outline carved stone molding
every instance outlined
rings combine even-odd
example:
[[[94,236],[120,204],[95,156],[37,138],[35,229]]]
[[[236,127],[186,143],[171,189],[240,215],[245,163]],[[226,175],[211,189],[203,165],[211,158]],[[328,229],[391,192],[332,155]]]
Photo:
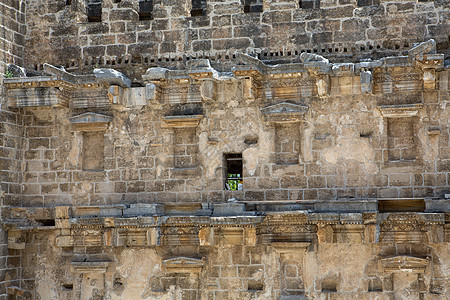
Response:
[[[299,122],[304,119],[304,117],[307,112],[309,108],[308,106],[294,104],[284,102],[286,103],[281,103],[269,106],[261,109],[261,111],[267,121],[273,123],[288,123]]]
[[[290,252],[297,253],[300,251],[305,251],[309,247],[311,243],[309,242],[275,242],[271,243],[271,245],[277,252],[282,253]]]
[[[394,118],[411,117],[416,116],[423,106],[421,103],[417,103],[419,104],[415,104],[393,105],[386,105],[378,106],[378,109],[381,113],[383,117]]]
[[[72,124],[72,128],[76,131],[103,131],[107,129],[109,124],[112,122],[113,118],[114,117],[106,115],[90,112],[85,113],[69,118],[69,119]]]
[[[7,91],[8,107],[28,107],[51,106],[58,106],[67,107],[69,102],[69,98],[67,94],[61,90],[55,87],[32,87],[34,88],[23,89],[25,88],[17,89],[10,89]]]
[[[166,116],[164,117],[165,127],[174,128],[176,128],[197,127],[199,123],[200,120],[202,119],[203,115],[181,115],[177,116]]]
[[[78,274],[79,273],[106,273],[107,268],[111,262],[107,261],[88,261],[84,262],[76,261],[72,261],[71,264]]]

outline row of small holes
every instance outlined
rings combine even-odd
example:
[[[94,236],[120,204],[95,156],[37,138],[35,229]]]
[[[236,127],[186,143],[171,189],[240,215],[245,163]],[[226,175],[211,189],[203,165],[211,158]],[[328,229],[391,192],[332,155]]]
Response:
[[[191,56],[172,58],[150,58],[147,56],[142,57],[124,58],[116,58],[106,59],[102,57],[90,57],[84,60],[84,66],[109,65],[113,66],[118,65],[134,63],[143,64],[153,64],[157,62],[171,62],[195,59],[209,59],[214,62],[216,61],[223,60],[235,59],[237,55],[233,54],[219,55],[213,56],[202,55],[189,57]],[[302,53],[324,53],[326,52],[331,53],[344,52],[342,53],[353,52],[356,50],[354,46],[349,49],[347,47],[341,47],[337,48],[306,49],[291,51],[263,52],[258,54],[259,59],[265,59],[268,57],[291,56],[297,56]],[[370,44],[366,46],[363,45],[358,48],[362,51],[377,49],[381,49],[383,47],[379,44],[374,45]],[[65,68],[78,68],[80,65],[78,61],[72,61],[65,64]],[[35,71],[43,70],[43,65],[34,65]],[[394,46],[389,48],[398,50],[402,46],[397,42]],[[409,43],[405,42],[402,48],[409,48]]]

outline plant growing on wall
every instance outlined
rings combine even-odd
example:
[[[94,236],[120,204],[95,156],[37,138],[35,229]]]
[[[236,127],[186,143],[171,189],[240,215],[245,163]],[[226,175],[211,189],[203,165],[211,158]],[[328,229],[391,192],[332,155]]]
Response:
[[[13,78],[14,76],[13,72],[10,70],[6,70],[4,74],[4,78]]]

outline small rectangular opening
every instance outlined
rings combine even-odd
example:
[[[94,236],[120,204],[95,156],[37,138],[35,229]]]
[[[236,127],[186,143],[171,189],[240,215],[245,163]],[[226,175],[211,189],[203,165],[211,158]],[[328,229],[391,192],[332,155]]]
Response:
[[[357,0],[357,7],[374,6],[380,5],[379,4],[379,0]]]
[[[142,21],[148,20],[152,20],[153,2],[152,0],[140,0],[139,3],[139,20]]]
[[[87,18],[88,16],[88,22],[101,22],[102,12],[102,5],[101,1],[97,0],[90,0],[92,1],[88,1],[86,8]]]
[[[378,200],[378,210],[380,213],[399,212],[424,212],[426,208],[424,199],[390,199],[386,200]]]
[[[224,176],[225,186],[225,190],[243,190],[243,166],[242,153],[231,153],[229,154],[224,154],[224,158],[225,172]]]
[[[37,219],[36,221],[42,226],[55,226],[55,220],[53,219]]]
[[[192,17],[201,16],[206,16],[206,1],[204,0],[192,0],[191,5],[192,5],[191,14]]]
[[[243,2],[244,9],[244,13],[261,12],[263,11],[263,5],[262,1],[258,0],[244,0]]]
[[[300,0],[299,3],[299,8],[304,9],[319,9],[320,7],[320,0]]]
[[[65,290],[73,290],[73,284],[66,283],[68,284],[62,284],[62,289]]]

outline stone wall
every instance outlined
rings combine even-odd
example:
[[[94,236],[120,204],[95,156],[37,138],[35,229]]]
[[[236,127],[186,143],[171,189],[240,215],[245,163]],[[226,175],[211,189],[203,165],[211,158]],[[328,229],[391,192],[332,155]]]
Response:
[[[20,110],[16,109],[9,109],[3,100],[0,106],[0,163],[1,167],[0,174],[0,237],[0,298],[6,295],[6,287],[18,285],[17,279],[21,277],[19,276],[20,258],[20,250],[7,250],[8,238],[7,229],[4,225],[3,221],[6,216],[5,212],[5,208],[11,205],[18,206],[22,205],[21,198],[21,187],[22,177],[21,168],[23,151],[22,136],[22,120]],[[0,97],[4,91],[3,84]]]
[[[382,0],[300,1],[157,1],[140,3],[134,0],[27,0],[0,3],[0,74],[4,74],[7,63],[28,67],[26,74],[12,65],[13,78],[3,78],[0,93],[0,299],[336,299],[350,298],[365,299],[443,299],[449,290],[449,254],[450,134],[448,42],[448,9],[446,1],[386,1]]]
[[[306,5],[300,8],[301,2],[293,0],[261,2],[263,11],[245,13],[243,1],[206,1],[205,16],[191,16],[191,3],[187,0],[171,1],[153,0],[152,20],[139,20],[138,0],[102,1],[101,22],[88,22],[85,4],[83,0],[71,1],[60,0],[42,1],[29,1],[26,63],[29,68],[41,69],[43,63],[63,65],[68,69],[91,68],[95,66],[105,66],[124,69],[128,75],[139,80],[139,73],[151,66],[182,66],[187,59],[206,57],[221,67],[237,52],[258,54],[260,59],[272,61],[298,61],[299,52],[309,52],[324,55],[336,61],[356,61],[362,58],[375,59],[407,50],[415,44],[434,37],[439,51],[448,53],[448,28],[446,1],[375,1],[374,5],[366,1],[342,1],[332,0],[320,1],[320,8]]]
[[[450,167],[449,147],[448,72],[443,66],[432,69],[428,63],[423,67],[406,56],[371,62],[365,69],[359,64],[334,64],[318,62],[308,62],[292,65],[287,70],[280,66],[270,67],[256,60],[242,65],[243,70],[235,70],[233,75],[214,77],[211,67],[194,67],[199,64],[208,64],[206,60],[195,61],[183,70],[150,69],[145,76],[145,87],[122,87],[114,84],[109,88],[86,75],[91,83],[54,88],[61,83],[57,78],[38,77],[27,79],[9,79],[7,83],[9,106],[24,106],[23,176],[21,197],[23,206],[154,203],[159,202],[221,202],[233,199],[249,201],[403,198],[442,198],[449,193]],[[242,190],[230,190],[226,176],[239,172]],[[227,156],[241,157],[241,171],[229,171]],[[442,56],[429,54],[427,60],[443,63]],[[365,83],[363,77],[372,72],[373,80]],[[246,70],[255,67],[254,63],[266,71]],[[40,86],[29,88],[29,80]],[[79,78],[63,71],[67,78]],[[369,83],[373,92],[364,92]],[[320,71],[318,65],[329,70]]]
[[[122,206],[56,207],[47,210],[14,208],[10,212],[16,225],[29,226],[16,231],[16,237],[24,242],[21,290],[17,291],[27,299],[261,299],[395,299],[404,297],[408,299],[444,299],[450,288],[448,265],[450,233],[448,213],[310,213],[275,205],[260,206],[263,210],[245,210],[243,204],[189,205],[140,205],[128,207]],[[51,218],[55,223],[45,222],[38,224],[33,219],[42,217]],[[284,213],[276,212],[280,208],[284,208]]]
[[[0,3],[1,18],[0,27],[2,34],[0,38],[1,43],[0,52],[0,73],[3,74],[7,64],[10,63],[18,65],[22,65],[23,61],[25,41],[25,37],[27,32],[27,28],[25,23],[26,5],[26,0],[7,0]]]
[[[19,205],[18,200],[20,201],[19,175],[20,167],[20,141],[19,118],[17,112],[9,110],[3,100],[4,98],[3,77],[8,64],[22,65],[23,61],[26,27],[25,22],[26,4],[24,0],[5,0],[0,3],[0,67],[1,85],[0,96],[1,100],[0,107],[0,180],[1,184],[0,191],[0,293],[0,299],[6,299],[6,285],[16,285],[16,280],[18,279],[17,266],[14,262],[14,255],[8,258],[7,237],[6,228],[3,227],[3,207],[6,205]],[[11,263],[7,263],[9,259]]]

